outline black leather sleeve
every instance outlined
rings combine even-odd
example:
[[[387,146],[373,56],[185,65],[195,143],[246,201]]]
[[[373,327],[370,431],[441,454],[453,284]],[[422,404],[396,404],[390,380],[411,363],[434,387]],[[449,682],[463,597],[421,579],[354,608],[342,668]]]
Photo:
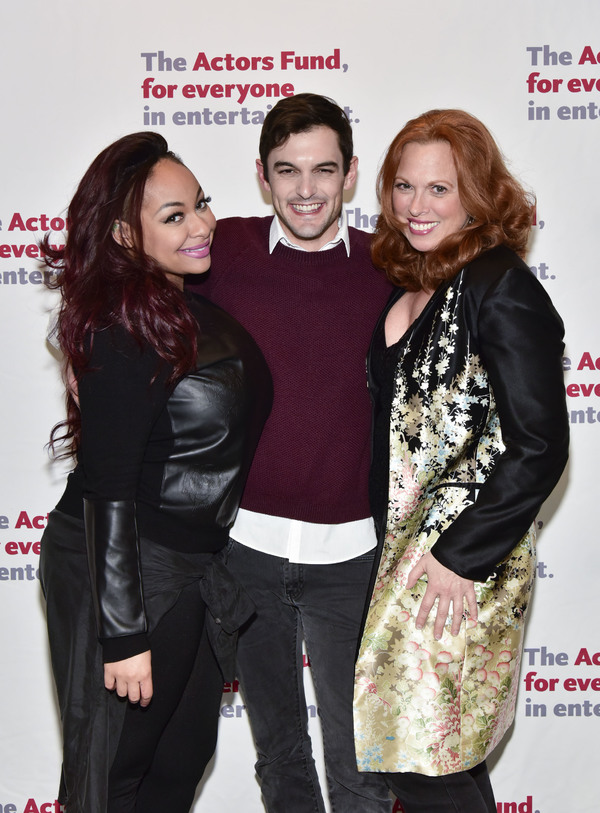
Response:
[[[546,292],[527,268],[517,267],[506,270],[488,287],[480,301],[472,304],[476,320],[473,333],[495,397],[505,448],[492,474],[480,489],[477,501],[466,509],[441,536],[431,551],[442,564],[464,577],[479,581],[485,581],[520,541],[559,479],[568,458],[569,428],[562,369],[563,325]]]
[[[144,608],[139,557],[139,548],[135,518],[135,503],[129,500],[117,501],[93,501],[84,499],[85,529],[92,590],[99,638],[104,645],[104,662],[122,659],[149,649],[146,633],[147,628]]]

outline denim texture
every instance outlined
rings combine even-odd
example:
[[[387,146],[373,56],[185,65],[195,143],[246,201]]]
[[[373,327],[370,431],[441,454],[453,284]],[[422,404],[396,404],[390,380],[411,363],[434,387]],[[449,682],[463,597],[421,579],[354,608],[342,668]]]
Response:
[[[392,807],[385,775],[358,772],[355,759],[352,712],[354,669],[358,638],[374,559],[374,551],[346,562],[323,565],[299,564],[252,549],[230,540],[227,564],[255,603],[256,615],[241,631],[238,646],[238,670],[244,701],[247,707],[258,756],[256,768],[267,813],[325,813],[323,795],[313,759],[303,681],[302,639],[306,642],[322,727],[329,800],[332,813],[391,813]]]

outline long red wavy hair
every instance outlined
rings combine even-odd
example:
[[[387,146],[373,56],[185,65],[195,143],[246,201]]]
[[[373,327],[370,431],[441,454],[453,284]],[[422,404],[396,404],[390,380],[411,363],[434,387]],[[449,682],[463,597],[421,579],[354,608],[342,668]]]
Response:
[[[534,214],[535,202],[508,170],[501,153],[489,131],[478,119],[461,110],[431,110],[408,122],[391,143],[378,175],[377,192],[381,209],[372,243],[372,254],[375,265],[382,268],[392,282],[413,291],[423,289],[435,290],[441,282],[454,276],[458,271],[482,252],[500,244],[506,244],[522,257],[525,252]],[[425,144],[439,141],[450,144],[457,173],[460,200],[469,217],[469,223],[461,230],[443,240],[435,250],[425,253],[415,250],[401,232],[392,208],[392,196],[396,175],[404,147],[411,142]]]

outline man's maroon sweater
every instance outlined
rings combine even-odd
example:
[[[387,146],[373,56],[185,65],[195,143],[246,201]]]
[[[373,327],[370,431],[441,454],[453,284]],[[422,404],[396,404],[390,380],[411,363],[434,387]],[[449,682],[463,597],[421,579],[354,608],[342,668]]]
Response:
[[[311,522],[335,524],[369,517],[368,474],[370,462],[370,401],[366,386],[365,359],[374,325],[390,294],[391,286],[370,261],[369,235],[350,227],[350,257],[343,243],[321,252],[305,252],[278,244],[271,255],[268,251],[271,217],[261,218],[231,218],[219,220],[213,244],[211,270],[205,278],[192,280],[191,287],[228,311],[251,333],[263,353],[272,372],[274,391],[273,407],[255,455],[241,505],[248,510]]]

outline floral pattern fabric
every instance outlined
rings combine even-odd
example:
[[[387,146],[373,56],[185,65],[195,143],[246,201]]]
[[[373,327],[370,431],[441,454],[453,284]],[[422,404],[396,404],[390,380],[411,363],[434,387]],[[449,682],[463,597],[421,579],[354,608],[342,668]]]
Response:
[[[474,583],[479,607],[477,623],[466,614],[458,637],[450,634],[451,617],[439,642],[434,639],[432,617],[421,631],[416,629],[415,618],[427,584],[422,578],[412,590],[405,588],[408,573],[458,515],[477,499],[478,488],[487,480],[504,448],[496,406],[488,377],[462,320],[463,274],[436,293],[406,339],[401,342],[390,422],[390,474],[388,515],[382,554],[356,666],[354,714],[358,768],[363,771],[414,772],[435,776],[466,770],[481,762],[499,742],[514,718],[524,627],[535,569],[535,539],[533,526],[487,581]]]

